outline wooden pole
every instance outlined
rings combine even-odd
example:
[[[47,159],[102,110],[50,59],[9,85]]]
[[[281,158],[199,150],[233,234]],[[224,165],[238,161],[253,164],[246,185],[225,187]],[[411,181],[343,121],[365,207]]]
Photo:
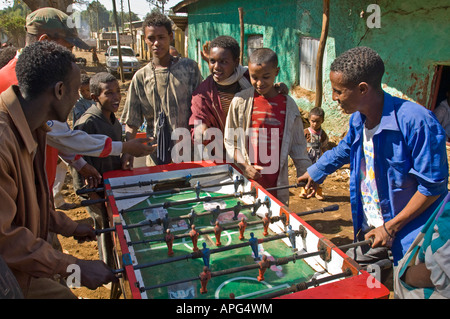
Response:
[[[322,82],[323,66],[323,59],[326,41],[328,33],[329,23],[329,0],[323,0],[323,14],[322,29],[317,56],[316,69],[316,92],[315,107],[321,107],[322,103],[323,86]]]
[[[132,14],[130,4],[130,0],[128,0],[128,8],[129,14],[130,30],[132,41],[132,46],[133,50],[136,50],[136,43],[135,43],[133,27],[132,20]]]
[[[123,64],[121,51],[120,38],[120,34],[119,29],[117,12],[115,0],[112,0],[113,10],[114,18],[116,26],[117,48],[118,47],[119,66],[120,76],[122,83],[126,82],[125,81],[123,71]]]
[[[239,12],[240,30],[240,60],[241,66],[243,63],[244,43],[244,11],[242,7],[240,7],[238,8]]]

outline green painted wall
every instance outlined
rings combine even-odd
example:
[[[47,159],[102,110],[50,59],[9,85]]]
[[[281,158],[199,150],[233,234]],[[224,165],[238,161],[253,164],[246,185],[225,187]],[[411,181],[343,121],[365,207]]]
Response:
[[[334,58],[346,50],[359,45],[370,46],[378,52],[386,63],[386,74],[383,79],[385,90],[392,94],[413,100],[427,106],[430,97],[434,68],[437,63],[450,65],[450,46],[447,41],[450,31],[450,4],[446,1],[433,0],[425,2],[418,0],[400,0],[396,1],[380,0],[331,0],[329,32],[326,47],[326,61],[324,61],[323,82],[324,89],[322,106],[326,113],[326,121],[324,127],[330,135],[340,136],[346,132],[348,125],[348,116],[342,114],[335,103],[331,99],[331,88],[329,80],[329,67]],[[308,111],[314,106],[314,93],[298,87],[299,79],[299,41],[301,36],[307,36],[319,39],[322,26],[322,1],[316,0],[303,1],[291,0],[278,1],[268,0],[253,1],[247,0],[231,0],[227,1],[213,0],[201,0],[189,6],[188,55],[197,61],[197,39],[201,44],[220,35],[231,35],[239,42],[240,35],[238,7],[244,7],[245,44],[249,35],[264,34],[263,44],[278,53],[281,70],[277,80],[286,83],[291,89],[291,95],[296,101],[301,109]],[[370,3],[377,3],[381,10],[381,28],[368,28],[366,22],[371,13],[366,12]],[[204,77],[210,75],[206,62],[201,62],[201,70]],[[245,45],[244,50],[244,66],[247,62]]]
[[[450,46],[449,42],[450,28],[450,1],[435,0],[427,1],[414,0],[406,1],[378,1],[381,8],[381,29],[369,29],[359,26],[355,43],[369,46],[376,50],[384,60],[386,68],[386,73],[383,79],[387,91],[401,97],[415,101],[422,105],[429,107],[428,103],[430,98],[432,81],[436,64],[450,64]],[[365,37],[361,35],[367,30]]]

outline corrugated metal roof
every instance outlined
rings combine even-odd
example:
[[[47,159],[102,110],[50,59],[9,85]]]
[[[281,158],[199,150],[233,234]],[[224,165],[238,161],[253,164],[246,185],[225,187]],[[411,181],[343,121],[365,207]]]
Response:
[[[188,13],[188,6],[201,0],[185,0],[172,7],[173,12],[176,13]]]

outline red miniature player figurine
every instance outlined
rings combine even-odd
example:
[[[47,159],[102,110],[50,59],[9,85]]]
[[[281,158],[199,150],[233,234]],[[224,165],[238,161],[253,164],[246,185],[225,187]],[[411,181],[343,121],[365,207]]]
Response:
[[[223,229],[220,225],[219,221],[216,221],[216,223],[214,229],[215,236],[216,240],[216,246],[218,246],[218,247],[222,245],[220,240],[221,234],[221,233],[223,230]]]
[[[200,292],[202,294],[208,293],[207,292],[207,284],[208,282],[211,278],[211,273],[208,267],[206,266],[203,267],[203,271],[199,276],[201,285]]]
[[[263,254],[262,259],[259,263],[260,268],[259,269],[259,274],[257,278],[258,281],[263,281],[264,279],[264,274],[266,271],[270,266],[270,261],[267,260],[267,256]]]
[[[191,228],[191,232],[190,230],[189,235],[192,241],[193,245],[193,251],[195,252],[199,250],[198,246],[197,248],[197,243],[199,235],[195,228],[195,225],[192,225]]]
[[[268,234],[268,229],[270,222],[269,213],[266,213],[264,218],[263,219],[263,226],[264,230],[263,232],[263,236],[267,236]]]
[[[246,219],[245,221],[245,217],[243,217],[242,216],[241,221],[238,225],[239,226],[239,230],[240,236],[239,234],[239,239],[242,240],[244,239],[244,232],[246,228],[247,224]]]
[[[174,239],[174,235],[172,234],[171,233],[170,229],[167,229],[166,232],[165,238],[164,238],[168,248],[168,256],[173,256],[174,254],[174,253],[172,249]]]

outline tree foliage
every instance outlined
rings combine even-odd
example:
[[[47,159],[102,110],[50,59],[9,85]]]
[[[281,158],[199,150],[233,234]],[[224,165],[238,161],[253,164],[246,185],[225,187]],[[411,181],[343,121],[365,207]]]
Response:
[[[58,9],[64,12],[67,12],[67,8],[72,4],[74,3],[74,0],[21,0],[31,9],[29,10],[34,11],[40,8],[45,7],[53,7]]]
[[[47,1],[41,0],[36,1],[26,0],[0,0],[5,4],[13,4],[0,12],[0,30],[4,32],[9,38],[8,42],[12,42],[14,45],[21,46],[25,35],[24,29],[26,16],[33,11],[41,7],[49,6],[54,7],[72,16],[75,8],[68,8],[69,5],[76,3],[83,5],[86,9],[80,12],[81,20],[81,27],[79,31],[83,33],[96,32],[105,29],[111,29],[114,25],[114,21],[113,12],[107,10],[105,6],[98,1],[94,0],[70,0],[59,1],[51,0]],[[129,22],[130,16],[128,11],[125,7],[123,17],[125,23]],[[136,21],[140,20],[137,14],[132,12],[131,17],[132,21]],[[119,26],[122,26],[122,14],[118,13]]]
[[[8,38],[8,42],[13,44],[15,46],[20,47],[24,45],[25,33],[25,16],[31,12],[28,7],[22,4],[15,0],[12,6],[0,11],[0,31],[6,34]]]

